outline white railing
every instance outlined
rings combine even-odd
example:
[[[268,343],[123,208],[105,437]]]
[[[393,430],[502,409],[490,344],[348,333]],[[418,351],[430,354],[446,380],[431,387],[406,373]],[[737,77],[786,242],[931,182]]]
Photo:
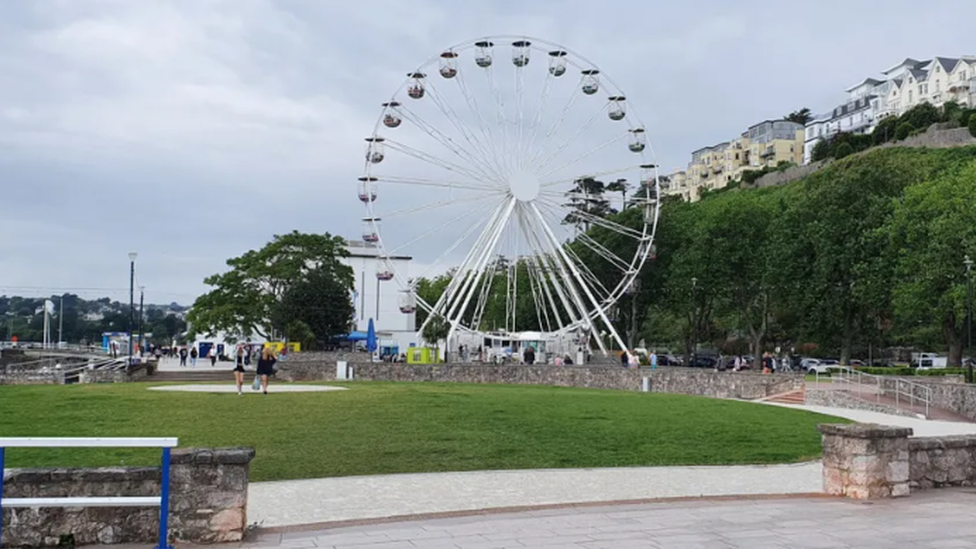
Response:
[[[910,411],[914,412],[916,406],[924,406],[924,414],[926,418],[930,415],[932,387],[895,376],[886,376],[870,374],[844,366],[830,366],[829,375],[832,384],[846,384],[846,389],[850,392],[857,392],[859,397],[866,400],[870,400],[870,394],[875,395],[875,401],[880,404],[881,396],[893,398],[895,402],[894,407],[898,410],[904,410],[905,404]],[[816,382],[819,387],[821,373],[816,372]],[[890,389],[887,385],[894,385]]]
[[[5,508],[95,507],[160,507],[159,542],[155,549],[172,549],[168,544],[168,528],[171,449],[178,445],[178,438],[41,438],[33,437],[11,438],[0,437],[0,511]],[[162,448],[161,479],[161,496],[80,497],[10,498],[3,499],[3,475],[6,448]],[[2,513],[0,513],[0,538],[2,538]]]

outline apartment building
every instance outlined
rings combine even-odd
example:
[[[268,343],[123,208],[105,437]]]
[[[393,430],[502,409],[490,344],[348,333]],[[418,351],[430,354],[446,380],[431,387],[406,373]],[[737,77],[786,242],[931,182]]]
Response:
[[[804,147],[804,164],[809,162],[816,143],[839,132],[862,133],[871,133],[878,121],[889,115],[897,116],[925,101],[940,108],[946,101],[954,101],[964,106],[976,106],[976,56],[965,56],[958,58],[937,57],[927,60],[919,60],[908,58],[882,72],[883,79],[868,78],[844,91],[848,94],[846,101],[829,112],[814,116],[805,126]]]
[[[682,196],[684,200],[695,201],[699,199],[703,190],[712,190],[724,188],[732,182],[740,179],[744,171],[776,166],[781,162],[800,164],[803,158],[803,125],[785,120],[766,120],[750,127],[737,138],[693,151],[691,160],[686,170],[676,169],[671,175],[671,183],[665,194]]]

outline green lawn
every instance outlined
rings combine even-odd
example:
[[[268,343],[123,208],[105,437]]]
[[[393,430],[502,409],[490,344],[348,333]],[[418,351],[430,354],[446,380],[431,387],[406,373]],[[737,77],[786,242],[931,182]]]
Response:
[[[544,387],[436,384],[347,383],[348,391],[259,395],[177,393],[149,391],[141,384],[58,386],[0,386],[0,436],[178,436],[181,446],[253,446],[258,450],[250,478],[255,481],[392,473],[505,469],[692,464],[732,464],[794,462],[814,458],[821,453],[817,423],[844,421],[802,411],[749,403],[663,394]],[[104,449],[88,450],[7,450],[7,467],[158,464],[158,451]]]

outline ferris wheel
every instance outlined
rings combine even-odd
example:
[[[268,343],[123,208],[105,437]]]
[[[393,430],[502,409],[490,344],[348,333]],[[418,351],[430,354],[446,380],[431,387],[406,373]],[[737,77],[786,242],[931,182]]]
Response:
[[[518,36],[482,38],[445,49],[408,74],[402,85],[384,103],[372,134],[365,138],[366,159],[358,195],[366,210],[362,226],[362,239],[377,246],[377,280],[400,285],[399,309],[404,313],[427,312],[425,324],[438,316],[450,325],[448,344],[463,334],[539,332],[544,339],[570,338],[579,342],[598,332],[606,335],[622,349],[627,347],[614,326],[615,307],[620,298],[633,290],[636,278],[650,255],[659,213],[658,173],[644,126],[633,111],[625,94],[595,64],[566,48],[543,40]],[[447,273],[450,279],[435,300],[418,294],[419,281]],[[420,272],[402,272],[394,258],[410,256]],[[594,337],[601,350],[607,351],[604,337]]]

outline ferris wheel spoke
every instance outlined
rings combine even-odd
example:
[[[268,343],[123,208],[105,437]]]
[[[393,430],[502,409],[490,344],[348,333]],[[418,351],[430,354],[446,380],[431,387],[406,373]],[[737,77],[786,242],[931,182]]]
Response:
[[[615,232],[622,235],[628,236],[640,240],[646,236],[643,233],[610,220],[583,210],[577,210],[572,212],[573,215],[578,217],[582,220]],[[559,205],[547,197],[539,197],[543,202],[547,202],[558,207]]]
[[[489,239],[498,219],[506,208],[507,202],[501,202],[490,212],[485,228],[476,240],[475,244],[471,247],[443,293],[439,297],[433,306],[428,307],[430,314],[419,329],[419,333],[423,333],[424,329],[434,316],[441,316],[447,319],[447,308],[461,284],[464,275],[474,260],[483,243]],[[438,265],[480,225],[480,221],[474,225],[430,266],[419,278],[426,277],[433,268]]]
[[[515,131],[517,132],[516,147],[516,151],[518,154],[516,162],[519,171],[523,170],[525,165],[523,151],[523,137],[524,133],[523,124],[523,113],[524,69],[516,68],[515,82],[516,106],[516,112]]]
[[[495,179],[499,179],[500,175],[489,162],[478,158],[475,154],[456,143],[452,138],[429,123],[416,113],[402,106],[400,110],[403,114],[403,117],[414,125],[419,128],[434,140],[457,156],[463,161],[468,162],[478,167],[480,173],[484,176]]]
[[[619,257],[586,233],[582,233],[577,239],[587,247],[596,253],[617,269],[625,273],[630,270],[630,264]]]
[[[602,292],[599,296],[602,302],[608,299],[612,294],[603,283],[601,279],[595,275],[586,262],[581,259],[572,246],[567,244],[564,247],[570,257],[575,259],[577,266],[586,279],[592,284],[594,288]],[[603,259],[619,270],[626,272],[629,268],[628,264],[610,251],[600,245],[599,250],[593,250]],[[550,215],[558,219],[559,212],[543,203],[540,203],[540,210],[544,211],[549,210]],[[576,241],[582,242],[587,239],[596,243],[586,232],[582,232],[576,236]]]
[[[516,204],[516,200],[510,199],[503,214],[496,224],[495,230],[482,251],[474,269],[465,274],[466,282],[460,289],[458,299],[447,312],[452,325],[451,332],[456,331],[456,327],[460,320],[461,316],[467,308],[473,295],[472,289],[476,286],[484,274],[486,265],[497,246]]]
[[[496,123],[500,128],[500,160],[502,165],[502,169],[508,174],[512,174],[516,171],[515,166],[511,163],[512,156],[510,148],[509,131],[509,125],[505,111],[505,103],[500,91],[496,80],[494,77],[494,65],[485,69],[486,76],[488,81],[490,93],[495,101],[496,119]]]
[[[604,324],[622,349],[628,348],[616,331],[601,305],[593,295],[593,292],[585,282],[575,264],[569,257],[564,248],[560,246],[557,250],[563,258],[566,266],[571,272],[578,283],[580,288],[583,292],[593,307],[596,314]],[[558,241],[547,224],[544,228],[549,236],[551,241],[558,243]],[[532,204],[532,208],[540,219],[544,219],[536,204]],[[603,338],[598,338],[598,343],[602,351],[606,353],[605,347],[601,339]]]
[[[496,171],[501,175],[503,168],[496,146],[496,141],[490,125],[482,113],[476,96],[470,92],[464,77],[464,71],[459,71],[456,77],[459,88],[469,108],[478,118],[479,128],[486,143],[486,145],[490,150],[491,160]]]
[[[587,120],[580,128],[561,144],[549,155],[545,159],[538,163],[538,170],[542,170],[567,148],[581,135],[589,129],[592,125],[609,106],[609,102],[606,103]],[[549,175],[550,172],[545,175]]]
[[[383,214],[383,219],[390,219],[409,214],[417,213],[444,207],[472,202],[481,202],[488,198],[494,197],[501,197],[504,191],[484,191],[483,193],[465,197],[439,201],[409,207],[391,211]]]
[[[437,226],[422,233],[418,236],[394,248],[387,251],[386,255],[395,255],[401,252],[405,249],[430,236],[440,233],[449,227],[465,219],[470,219],[472,215],[492,204],[479,197],[478,203],[474,208],[459,215],[442,224]],[[482,222],[489,216],[490,212],[480,218],[480,221],[473,225],[470,230],[463,235],[462,239],[466,239],[477,227]],[[447,251],[448,255],[460,243],[458,242]],[[384,219],[388,218],[388,215],[384,215]]]
[[[571,315],[577,319],[576,323],[587,324],[592,324],[592,320],[588,312],[590,308],[584,303],[580,290],[586,288],[581,276],[576,272],[563,247],[547,225],[544,218],[538,208],[533,205],[534,213],[538,219],[544,237],[551,252],[552,259],[557,271],[559,281],[564,289],[568,301],[573,305],[570,309]],[[577,314],[572,313],[574,309]]]
[[[535,116],[529,129],[530,135],[528,142],[526,144],[525,150],[531,154],[534,149],[539,127],[541,123],[545,108],[548,103],[553,76],[550,71],[547,71],[545,80],[543,85],[538,108]]]
[[[489,186],[498,186],[497,180],[493,180],[490,175],[487,175],[476,170],[471,170],[453,162],[440,158],[436,156],[419,150],[393,140],[387,139],[387,147],[413,157],[451,172],[464,175],[470,178],[483,183]]]
[[[501,179],[501,172],[496,169],[488,159],[493,157],[492,153],[482,144],[478,137],[467,125],[460,117],[450,104],[445,101],[443,97],[435,86],[432,83],[429,87],[430,92],[430,97],[441,112],[445,116],[468,143],[481,157],[473,157],[468,161],[473,161],[494,178]]]
[[[532,229],[530,212],[525,210],[519,219],[522,232],[529,247],[532,251],[531,260],[526,261],[526,266],[530,281],[534,304],[540,328],[545,327],[547,332],[552,332],[552,323],[549,312],[549,305],[554,305],[548,292],[544,285],[544,274],[539,268],[539,255],[544,252],[539,248]],[[548,296],[551,302],[545,301]]]
[[[555,316],[560,329],[564,326],[559,307],[553,297],[553,291],[560,299],[560,303],[572,322],[574,317],[571,307],[561,287],[557,287],[556,270],[552,265],[550,252],[543,244],[545,237],[540,237],[540,231],[537,227],[533,216],[527,216],[526,222],[527,228],[527,238],[535,251],[534,257],[536,264],[540,269],[542,282],[552,308],[553,316]]]
[[[596,179],[600,179],[608,175],[635,171],[640,168],[640,164],[636,164],[619,168],[601,171],[586,175],[585,177]],[[545,188],[561,184],[569,183],[573,183],[582,177],[577,175],[577,176],[568,177],[555,180],[544,181],[540,183],[540,188],[545,189]]]
[[[395,176],[375,175],[376,182],[381,182],[397,184],[436,187],[450,189],[457,189],[477,191],[495,191],[499,189],[494,186],[489,186],[483,183],[477,184],[472,182],[443,180]]]
[[[583,154],[579,155],[572,160],[556,168],[551,169],[539,177],[543,178],[559,172],[579,162],[627,137],[627,134],[621,134],[606,141]],[[540,168],[540,169],[544,167],[549,163],[544,163]]]
[[[553,136],[558,131],[566,117],[574,105],[581,94],[579,93],[571,93],[569,99],[556,119],[550,126],[543,137],[543,142],[537,151],[530,151],[531,159],[530,164],[534,164],[543,153],[545,146],[545,142]],[[581,76],[579,81],[576,86],[576,90],[583,84],[583,77]]]

